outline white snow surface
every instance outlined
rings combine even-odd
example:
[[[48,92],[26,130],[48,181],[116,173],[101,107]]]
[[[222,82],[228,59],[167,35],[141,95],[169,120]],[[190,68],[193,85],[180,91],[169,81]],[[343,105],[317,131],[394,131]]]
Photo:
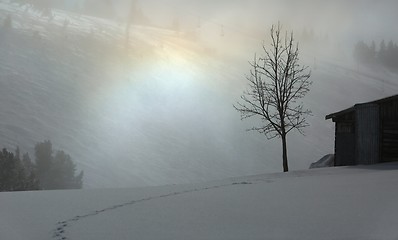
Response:
[[[215,239],[219,240],[244,239],[376,239],[398,239],[398,206],[398,192],[396,188],[398,181],[398,163],[369,166],[343,167],[298,171],[287,173],[258,175],[197,184],[125,189],[95,189],[58,191],[0,193],[0,239],[5,240],[31,239],[36,240],[81,240],[138,239],[142,240],[165,239],[175,240],[190,239]]]

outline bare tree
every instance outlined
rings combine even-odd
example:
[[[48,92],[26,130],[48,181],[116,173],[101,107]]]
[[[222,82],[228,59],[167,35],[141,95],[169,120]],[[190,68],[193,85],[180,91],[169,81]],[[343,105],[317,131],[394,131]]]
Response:
[[[269,140],[278,137],[282,139],[283,163],[283,171],[288,172],[287,139],[287,134],[293,130],[297,130],[303,135],[303,128],[309,125],[306,120],[306,117],[311,114],[310,110],[304,108],[303,103],[299,102],[308,92],[312,83],[309,79],[311,74],[307,66],[301,66],[299,63],[299,51],[298,44],[294,44],[293,31],[289,34],[281,35],[281,26],[279,23],[277,27],[273,26],[270,31],[271,42],[269,51],[263,42],[263,47],[264,55],[261,57],[254,56],[254,60],[250,64],[252,68],[249,75],[246,77],[249,85],[248,89],[243,94],[240,101],[234,107],[241,115],[242,119],[256,116],[261,118],[262,125],[249,129],[257,131],[265,135]]]

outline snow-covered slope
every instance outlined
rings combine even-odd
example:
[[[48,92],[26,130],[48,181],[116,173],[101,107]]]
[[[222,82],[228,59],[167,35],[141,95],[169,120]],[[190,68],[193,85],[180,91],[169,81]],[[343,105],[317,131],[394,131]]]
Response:
[[[196,41],[171,31],[152,27],[132,26],[128,50],[126,46],[124,26],[116,22],[55,10],[53,19],[44,18],[31,10],[1,1],[0,6],[0,20],[11,14],[13,21],[13,29],[0,28],[0,145],[10,148],[20,146],[22,151],[29,151],[32,156],[35,142],[51,139],[55,147],[67,151],[85,172],[84,187],[123,187],[187,183],[238,176],[281,171],[279,140],[268,141],[258,133],[246,132],[256,121],[241,122],[238,113],[231,107],[239,98],[246,85],[244,77],[248,70],[247,60],[251,59],[255,47],[261,40],[246,39],[241,36],[200,36]],[[310,119],[311,127],[307,129],[306,136],[292,135],[288,142],[291,169],[303,169],[322,156],[333,151],[333,124],[324,120],[325,115],[359,102],[395,94],[398,90],[394,75],[354,68],[348,63],[317,56],[316,62],[313,55],[304,52],[303,60],[313,68],[312,78],[314,85],[306,101],[314,116]]]
[[[293,172],[285,174],[267,174],[192,185],[181,185],[127,189],[102,189],[9,193],[0,193],[1,204],[0,211],[0,240],[29,239],[56,240],[115,239],[121,240],[126,239],[177,239],[287,239],[397,239],[398,211],[397,203],[398,165],[394,163],[381,165],[319,169]]]

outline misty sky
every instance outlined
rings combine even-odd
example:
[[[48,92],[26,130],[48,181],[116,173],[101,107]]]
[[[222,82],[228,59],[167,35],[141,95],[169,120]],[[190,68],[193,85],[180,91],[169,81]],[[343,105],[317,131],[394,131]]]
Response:
[[[354,37],[369,38],[377,40],[381,38],[394,39],[398,37],[395,28],[398,18],[396,11],[398,8],[398,2],[389,0],[377,1],[371,0],[355,1],[326,1],[306,0],[302,1],[284,0],[280,1],[272,0],[267,1],[259,0],[222,0],[214,1],[206,0],[202,1],[184,0],[169,0],[163,1],[150,0],[146,1],[138,1],[145,13],[152,19],[156,19],[156,21],[163,21],[172,15],[176,15],[183,19],[190,21],[196,21],[199,17],[204,24],[225,25],[226,31],[236,31],[256,28],[258,30],[266,28],[273,23],[280,21],[286,25],[300,30],[305,27],[310,28],[334,35],[336,34],[341,35],[345,38]]]

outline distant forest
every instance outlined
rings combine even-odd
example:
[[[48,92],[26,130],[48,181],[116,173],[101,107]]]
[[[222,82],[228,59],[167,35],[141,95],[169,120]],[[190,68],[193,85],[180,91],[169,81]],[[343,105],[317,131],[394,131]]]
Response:
[[[77,175],[75,175],[76,167],[70,156],[63,151],[57,151],[54,156],[51,141],[45,141],[35,145],[35,161],[32,161],[28,153],[21,155],[19,148],[13,153],[4,148],[0,153],[0,192],[9,191],[21,191],[44,190],[67,189],[78,189],[82,188],[83,178],[83,170]]]
[[[377,47],[376,44],[373,40],[370,45],[367,44],[363,41],[359,41],[355,46],[353,54],[355,60],[359,63],[367,65],[374,64],[381,65],[394,72],[398,72],[398,44],[390,40],[387,45],[383,39]]]

